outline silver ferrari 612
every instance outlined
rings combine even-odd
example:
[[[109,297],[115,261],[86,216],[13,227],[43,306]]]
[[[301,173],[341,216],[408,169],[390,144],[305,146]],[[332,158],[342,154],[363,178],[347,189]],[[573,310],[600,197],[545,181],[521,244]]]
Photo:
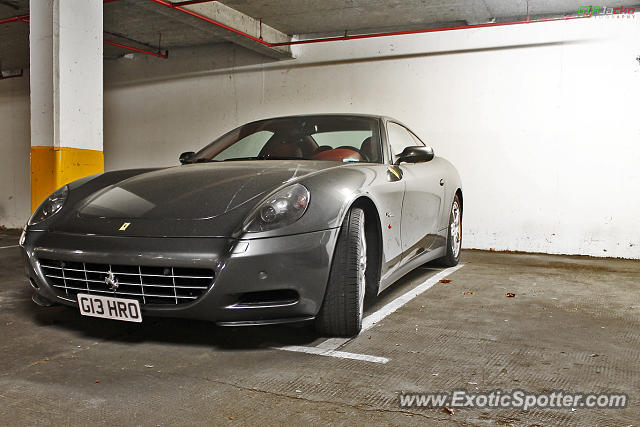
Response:
[[[258,325],[313,320],[319,333],[332,336],[353,336],[361,330],[364,303],[414,268],[435,259],[450,267],[458,262],[461,246],[463,194],[457,170],[399,121],[386,117],[358,115],[308,115],[261,120],[236,128],[197,152],[182,153],[180,166],[107,172],[72,182],[49,196],[31,216],[20,241],[35,302],[42,305],[62,304],[77,307],[83,315],[138,322],[148,315],[204,319],[223,325]]]

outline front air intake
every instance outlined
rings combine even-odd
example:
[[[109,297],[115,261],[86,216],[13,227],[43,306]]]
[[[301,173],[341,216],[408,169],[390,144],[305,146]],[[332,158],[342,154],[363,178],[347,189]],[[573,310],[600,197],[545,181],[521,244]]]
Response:
[[[39,263],[44,275],[51,286],[63,296],[74,298],[79,293],[84,293],[117,297],[136,299],[142,304],[178,304],[191,302],[199,298],[212,286],[214,278],[214,271],[210,269],[174,267],[155,267],[132,265],[117,265],[62,261],[58,260],[40,259]]]

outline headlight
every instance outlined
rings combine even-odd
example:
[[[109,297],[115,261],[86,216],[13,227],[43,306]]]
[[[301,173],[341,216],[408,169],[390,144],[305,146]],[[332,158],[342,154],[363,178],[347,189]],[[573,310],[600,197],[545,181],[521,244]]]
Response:
[[[65,186],[59,189],[48,197],[36,210],[28,221],[28,225],[35,225],[54,215],[60,211],[66,200],[68,193],[68,186]]]
[[[245,224],[244,229],[247,232],[258,232],[271,230],[291,224],[298,220],[305,212],[308,206],[310,198],[310,194],[307,188],[300,184],[294,184],[279,191],[271,195],[253,211]]]

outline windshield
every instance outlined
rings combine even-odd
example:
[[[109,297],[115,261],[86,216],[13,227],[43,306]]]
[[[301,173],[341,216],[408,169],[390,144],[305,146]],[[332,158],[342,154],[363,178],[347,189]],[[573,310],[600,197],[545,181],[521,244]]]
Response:
[[[248,160],[281,160],[285,159],[337,161],[342,162],[382,162],[379,127],[378,120],[374,118],[343,116],[300,116],[265,120],[244,125],[228,133],[201,150],[188,163],[215,161]]]

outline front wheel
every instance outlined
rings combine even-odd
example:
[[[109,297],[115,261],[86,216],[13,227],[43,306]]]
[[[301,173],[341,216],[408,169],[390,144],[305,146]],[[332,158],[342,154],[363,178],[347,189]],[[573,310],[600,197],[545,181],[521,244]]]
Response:
[[[361,331],[363,314],[366,283],[365,275],[367,264],[367,256],[365,230],[365,216],[363,210],[358,208],[353,208],[347,214],[342,224],[333,256],[329,279],[323,303],[315,321],[315,329],[322,335],[348,337],[357,335]]]
[[[440,259],[443,265],[450,267],[458,264],[461,249],[462,237],[462,208],[459,197],[456,193],[453,201],[450,213],[450,218],[447,237],[447,248],[446,255]]]

